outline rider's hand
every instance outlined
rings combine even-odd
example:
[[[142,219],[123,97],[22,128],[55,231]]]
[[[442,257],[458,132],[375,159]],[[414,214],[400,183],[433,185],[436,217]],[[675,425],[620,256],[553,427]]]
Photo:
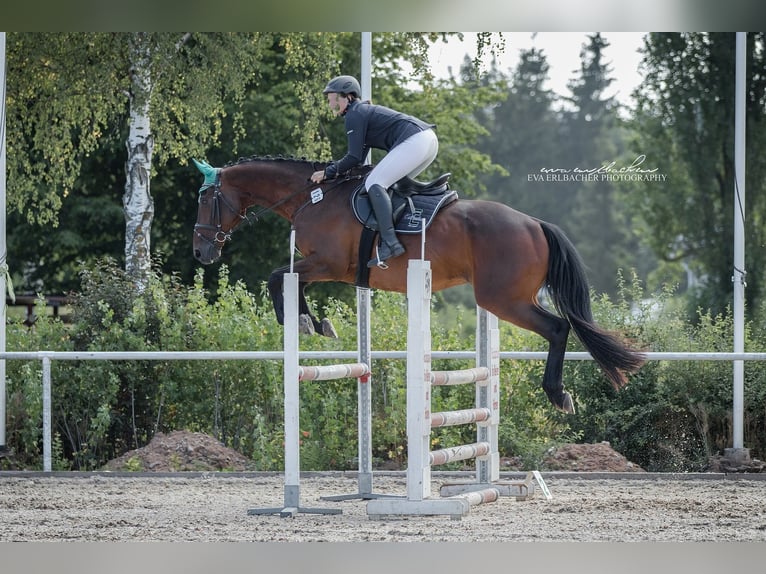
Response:
[[[324,170],[320,170],[315,172],[314,172],[310,178],[312,182],[317,183],[321,183],[325,178],[325,174]]]

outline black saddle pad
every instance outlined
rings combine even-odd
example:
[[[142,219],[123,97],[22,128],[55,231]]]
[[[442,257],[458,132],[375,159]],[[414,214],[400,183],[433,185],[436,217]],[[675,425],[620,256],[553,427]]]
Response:
[[[392,193],[392,204],[396,232],[414,234],[422,232],[424,220],[427,229],[440,209],[458,199],[457,191],[449,189],[438,195],[414,195],[407,197],[402,197],[396,193]],[[352,209],[357,219],[366,227],[378,231],[378,225],[367,195],[362,184],[353,192],[351,198]]]

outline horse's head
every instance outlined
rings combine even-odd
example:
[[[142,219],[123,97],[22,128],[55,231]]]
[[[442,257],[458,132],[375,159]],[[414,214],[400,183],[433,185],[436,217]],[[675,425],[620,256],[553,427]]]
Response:
[[[203,161],[192,160],[204,177],[203,183],[199,190],[198,211],[197,221],[194,227],[193,246],[194,257],[205,265],[219,260],[224,245],[231,237],[231,232],[244,220],[257,220],[259,214],[269,211],[292,222],[295,215],[305,208],[322,200],[322,194],[315,196],[318,186],[310,181],[312,172],[324,168],[323,164],[301,159],[266,156],[262,157],[243,158],[222,168],[215,168]],[[330,189],[343,185],[355,185],[351,180],[343,179],[329,184]],[[254,213],[251,219],[245,214],[251,206],[259,206],[260,210]]]
[[[199,190],[197,222],[194,227],[193,244],[194,257],[203,264],[211,264],[220,258],[223,246],[231,237],[232,230],[244,219],[238,199],[234,194],[227,194],[222,187],[222,169],[212,167],[206,162],[193,161],[204,177],[204,181]]]

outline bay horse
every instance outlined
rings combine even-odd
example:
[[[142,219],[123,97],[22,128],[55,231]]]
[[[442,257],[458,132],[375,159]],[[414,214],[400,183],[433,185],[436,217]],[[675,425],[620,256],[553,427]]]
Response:
[[[541,335],[549,344],[542,385],[551,403],[562,412],[574,413],[574,404],[561,379],[568,335],[571,328],[617,390],[627,383],[626,375],[637,371],[646,359],[641,352],[631,348],[618,334],[606,331],[594,323],[584,265],[573,244],[558,227],[515,210],[497,201],[458,199],[443,208],[428,227],[424,258],[431,261],[433,292],[470,282],[473,287],[476,303],[506,321]],[[364,182],[365,168],[359,168],[342,177],[317,184],[310,183],[310,175],[327,164],[300,159],[267,157],[242,159],[217,169],[204,162],[193,161],[206,178],[199,191],[197,220],[193,236],[193,253],[197,260],[206,265],[217,260],[235,228],[250,217],[247,210],[256,205],[288,220],[295,231],[296,246],[302,257],[295,262],[293,271],[299,274],[300,313],[308,315],[316,330],[322,333],[322,323],[312,315],[303,293],[306,286],[315,282],[341,282],[354,285],[359,264],[359,241],[362,225],[354,215],[350,198],[354,189]],[[406,293],[408,255],[387,260],[388,269],[371,268],[368,281],[371,288]],[[290,271],[289,266],[273,270],[267,284],[279,324],[283,324],[283,274]],[[399,235],[410,256],[420,256],[420,235]],[[558,315],[547,310],[538,302],[538,291],[546,286]]]

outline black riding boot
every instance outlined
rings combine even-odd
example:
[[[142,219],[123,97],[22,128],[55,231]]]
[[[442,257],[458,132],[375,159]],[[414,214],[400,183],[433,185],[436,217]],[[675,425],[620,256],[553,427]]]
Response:
[[[367,266],[371,268],[377,266],[384,269],[387,268],[385,261],[390,258],[397,257],[405,252],[404,246],[399,242],[394,229],[391,200],[386,189],[377,184],[373,184],[368,190],[371,205],[376,217],[378,223],[381,240],[380,245],[377,250],[377,257],[372,259],[368,262]]]

